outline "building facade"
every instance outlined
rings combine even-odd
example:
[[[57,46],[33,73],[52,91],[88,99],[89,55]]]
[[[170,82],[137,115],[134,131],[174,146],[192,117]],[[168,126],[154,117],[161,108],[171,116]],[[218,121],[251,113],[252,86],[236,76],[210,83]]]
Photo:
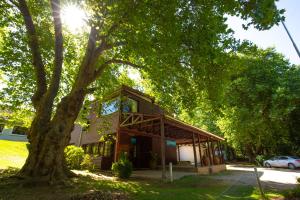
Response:
[[[224,161],[221,152],[221,146],[220,142],[223,138],[185,123],[168,115],[160,106],[156,104],[154,98],[139,91],[125,86],[123,86],[106,98],[105,102],[93,102],[91,112],[88,117],[89,122],[89,126],[86,130],[82,130],[80,126],[75,126],[71,136],[71,144],[82,146],[86,153],[93,155],[95,164],[102,169],[109,169],[114,161],[117,161],[121,153],[126,153],[136,169],[145,169],[153,167],[153,163],[160,167],[164,174],[166,163],[172,162],[176,166],[186,165],[187,168],[193,165],[193,169],[199,171],[198,167],[210,167],[214,165],[222,165]],[[193,162],[183,159],[179,149],[185,146],[192,146],[192,152]]]

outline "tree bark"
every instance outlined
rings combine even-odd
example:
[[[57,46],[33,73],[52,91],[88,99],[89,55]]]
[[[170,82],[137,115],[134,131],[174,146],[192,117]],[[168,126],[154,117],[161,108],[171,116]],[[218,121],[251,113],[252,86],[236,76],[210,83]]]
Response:
[[[40,182],[46,182],[50,183],[61,182],[67,179],[70,173],[65,164],[64,153],[64,149],[68,144],[70,139],[70,135],[76,119],[84,100],[85,92],[82,90],[78,90],[63,98],[59,104],[52,120],[46,124],[41,123],[41,119],[37,116],[33,121],[30,132],[30,141],[29,154],[25,164],[19,173],[19,176]]]

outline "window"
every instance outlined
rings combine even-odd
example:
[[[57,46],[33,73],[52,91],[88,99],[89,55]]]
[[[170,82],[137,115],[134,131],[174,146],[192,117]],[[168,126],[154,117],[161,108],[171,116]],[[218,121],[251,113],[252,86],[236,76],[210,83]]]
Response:
[[[282,156],[278,159],[283,160],[288,160],[288,158],[284,156]]]
[[[28,131],[28,128],[19,126],[15,126],[13,129],[12,134],[26,135]]]
[[[111,142],[105,142],[104,146],[105,144],[104,149],[103,156],[108,157],[110,157],[112,153],[112,146]]]
[[[122,107],[122,111],[126,113],[134,112],[138,112],[138,103],[137,101],[130,98],[125,98],[127,99],[123,100]]]
[[[170,140],[166,140],[166,145],[169,147],[176,147],[176,141]]]
[[[108,115],[117,111],[118,111],[119,107],[119,98],[115,98],[115,99],[102,103],[101,114],[102,115]]]
[[[4,128],[4,124],[0,124],[0,134]]]
[[[82,148],[84,149],[85,153],[96,156],[101,156],[110,157],[112,155],[112,151],[113,147],[111,146],[113,146],[111,142],[100,142],[98,143],[94,143],[83,145]]]

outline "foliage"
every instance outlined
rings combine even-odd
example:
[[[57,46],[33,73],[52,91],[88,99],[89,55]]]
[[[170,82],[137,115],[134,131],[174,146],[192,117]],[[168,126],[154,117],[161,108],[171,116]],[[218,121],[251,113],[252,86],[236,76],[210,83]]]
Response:
[[[128,179],[131,176],[132,172],[133,169],[132,164],[127,157],[127,155],[123,152],[122,152],[118,161],[112,164],[112,168],[111,168],[114,174],[120,178],[124,179]]]
[[[300,84],[299,80],[293,79],[293,77],[299,77],[300,73],[299,68],[295,66],[291,66],[288,61],[284,59],[282,55],[276,53],[273,49],[261,50],[254,47],[250,47],[242,50],[243,55],[240,59],[240,70],[236,74],[232,76],[232,80],[225,90],[225,98],[223,102],[222,114],[218,120],[218,125],[230,144],[237,149],[239,149],[250,158],[254,158],[258,154],[274,154],[279,153],[288,154],[294,152],[293,148],[297,146],[292,137],[288,137],[291,133],[289,125],[289,118],[299,105],[299,89],[296,87]],[[291,149],[291,143],[295,144],[293,147]]]
[[[2,85],[2,89],[0,93],[1,100],[0,104],[6,106],[9,111],[26,108],[34,112],[29,137],[31,145],[28,158],[21,173],[27,173],[33,170],[35,175],[45,176],[45,170],[50,180],[63,178],[62,171],[64,161],[54,159],[61,159],[75,121],[84,112],[81,108],[94,90],[99,90],[100,95],[108,91],[124,67],[130,66],[138,70],[145,79],[151,80],[152,87],[160,92],[169,94],[169,98],[165,98],[166,105],[174,99],[184,105],[196,106],[198,96],[203,90],[212,98],[218,94],[218,87],[213,86],[220,84],[222,75],[227,73],[231,58],[228,54],[234,51],[237,43],[232,36],[232,31],[227,27],[225,14],[240,16],[250,22],[245,26],[252,25],[261,30],[267,29],[281,21],[283,10],[276,9],[275,0],[267,0],[263,2],[237,0],[221,1],[172,1],[167,3],[159,0],[147,1],[134,1],[130,0],[118,1],[105,0],[101,1],[70,1],[87,12],[86,24],[89,30],[76,34],[71,33],[61,21],[61,6],[66,5],[67,1],[53,0],[47,1],[5,0],[0,2],[0,32],[1,36],[0,47],[0,70]],[[50,156],[55,158],[50,162],[45,160]],[[126,77],[121,80],[130,82]],[[24,175],[31,176],[32,172]]]
[[[263,162],[268,159],[272,157],[273,156],[267,155],[257,155],[255,159],[257,165],[262,166],[263,166]]]
[[[218,65],[224,56],[221,52],[229,48],[233,41],[225,23],[224,14],[239,15],[257,28],[266,29],[279,22],[282,17],[283,10],[277,10],[274,0],[268,0],[254,5],[250,2],[243,1],[213,2],[201,2],[193,4],[188,2],[174,1],[169,4],[158,1],[146,2],[140,1],[134,3],[130,1],[122,2],[112,1],[103,1],[100,5],[93,1],[77,3],[79,7],[90,13],[90,26],[104,23],[99,32],[107,32],[112,24],[119,24],[114,33],[107,38],[111,41],[126,41],[126,43],[111,49],[99,62],[110,55],[117,53],[116,57],[121,57],[130,62],[137,61],[134,67],[144,73],[144,77],[151,78],[154,85],[158,87],[157,91],[166,92],[173,90],[178,94],[185,89],[184,84],[189,84],[191,80],[185,80],[191,72],[198,83],[199,81],[199,86],[214,77],[223,73],[222,67]],[[13,4],[3,0],[1,4],[1,28],[2,32],[0,69],[5,76],[2,103],[10,106],[10,109],[18,108],[22,105],[30,106],[30,99],[34,92],[35,79],[33,75],[34,71],[31,65],[31,55],[28,48],[26,34],[21,15]],[[62,83],[56,102],[65,94],[70,91],[83,56],[87,41],[87,32],[81,32],[74,34],[64,27],[64,66],[61,79]],[[52,65],[54,38],[51,17],[51,11],[46,0],[39,3],[28,2],[34,19],[38,19],[37,32],[39,36],[41,51],[47,75],[51,75]],[[126,65],[112,66],[104,71],[100,79],[93,84],[97,89],[96,93],[101,94],[109,92],[116,83],[116,80],[124,75],[119,67],[126,69]],[[187,100],[191,96],[189,92],[178,98]]]
[[[67,165],[70,169],[79,169],[81,168],[81,164],[84,160],[85,156],[84,154],[84,150],[80,147],[74,146],[75,145],[70,145],[65,148],[65,157]]]
[[[90,171],[93,171],[95,169],[95,165],[93,163],[91,156],[89,154],[85,154],[83,159],[80,165],[81,167],[81,169],[86,169]]]

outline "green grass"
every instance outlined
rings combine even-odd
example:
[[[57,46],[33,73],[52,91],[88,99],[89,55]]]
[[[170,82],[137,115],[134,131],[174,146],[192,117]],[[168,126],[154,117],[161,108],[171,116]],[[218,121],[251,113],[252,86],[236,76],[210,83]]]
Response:
[[[94,192],[95,191],[115,191],[124,193],[132,199],[143,200],[162,200],[166,199],[177,200],[196,200],[203,199],[214,200],[257,199],[261,199],[258,191],[254,186],[241,185],[231,186],[231,182],[222,181],[213,179],[212,176],[188,176],[176,181],[172,183],[163,182],[159,180],[141,179],[132,178],[127,181],[101,179],[93,177],[81,175],[75,178],[71,179],[67,186],[58,186],[40,185],[37,187],[31,187],[27,184],[23,184],[23,187],[20,187],[20,180],[6,177],[14,173],[11,171],[6,173],[6,171],[0,170],[0,200],[12,199],[29,200],[33,198],[47,200],[54,199],[59,200],[70,199],[71,196]],[[20,168],[23,164],[27,156],[27,152],[26,143],[22,142],[15,142],[0,140],[0,169],[11,167]],[[282,197],[282,195],[275,191],[267,191],[267,196],[272,198],[275,197]],[[228,172],[223,172],[222,175],[231,174]]]
[[[55,199],[57,200],[70,199],[70,197],[92,192],[96,191],[119,192],[126,194],[130,199],[145,200],[163,200],[167,199],[176,200],[199,200],[203,199],[212,200],[218,200],[249,199],[249,200],[260,199],[260,197],[257,189],[251,186],[237,186],[228,190],[230,183],[223,181],[218,181],[213,179],[208,176],[190,176],[177,180],[172,183],[163,182],[159,180],[139,179],[131,179],[127,181],[113,180],[101,180],[87,176],[79,176],[71,180],[68,186],[49,186],[29,187],[20,187],[17,181],[5,178],[0,179],[0,200],[13,199],[30,200],[33,196],[37,199]],[[267,194],[270,197],[282,197],[280,194],[270,190]]]
[[[16,142],[4,140],[0,140],[0,169],[5,169],[9,167],[20,168],[22,167],[25,161],[28,154],[28,152],[26,146],[27,142]]]

